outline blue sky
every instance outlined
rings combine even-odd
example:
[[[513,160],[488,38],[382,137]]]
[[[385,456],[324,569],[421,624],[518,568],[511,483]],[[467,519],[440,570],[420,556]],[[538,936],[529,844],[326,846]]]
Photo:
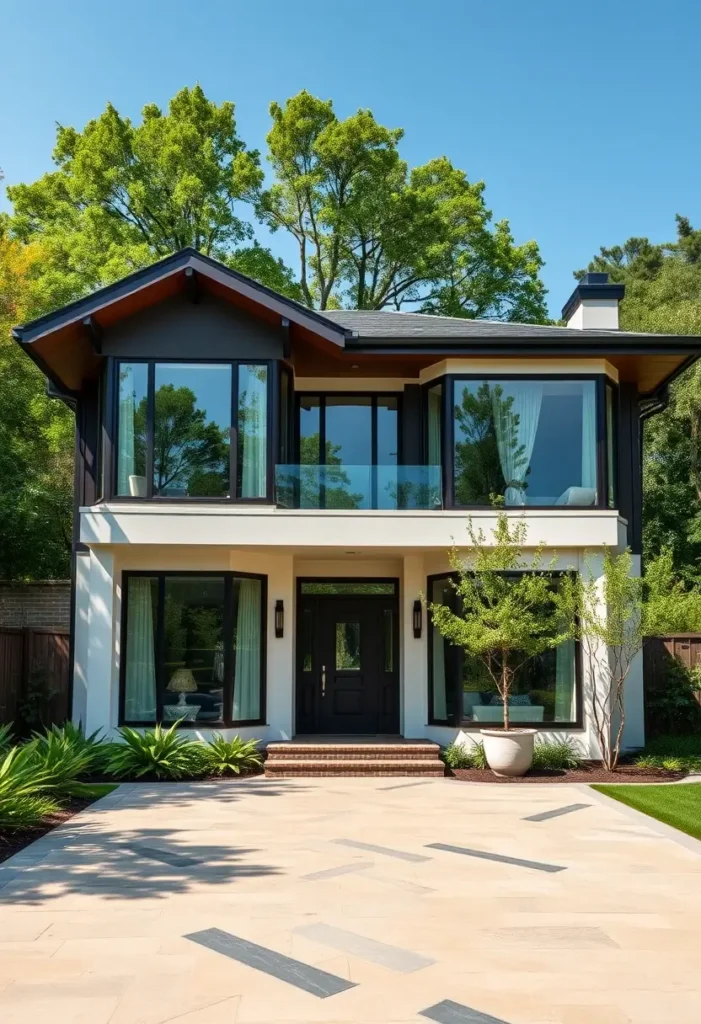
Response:
[[[110,101],[124,114],[135,118],[146,101],[164,105],[181,86],[199,81],[210,99],[235,101],[240,134],[251,148],[264,149],[270,100],[283,101],[303,88],[333,101],[339,117],[368,106],[381,123],[406,129],[400,152],[412,166],[444,153],[472,179],[486,181],[486,200],[496,219],[507,217],[518,242],[535,237],[541,248],[551,313],[557,315],[573,287],[572,270],[583,266],[599,248],[642,233],[659,242],[673,237],[677,211],[701,225],[699,105],[701,6],[693,0],[620,0],[615,4],[580,4],[565,0],[357,0],[341,3],[335,0],[123,0],[4,0],[0,17],[0,163],[8,183],[33,180],[50,168],[55,122],[81,127]],[[292,264],[295,255],[291,244],[278,234],[268,244]]]

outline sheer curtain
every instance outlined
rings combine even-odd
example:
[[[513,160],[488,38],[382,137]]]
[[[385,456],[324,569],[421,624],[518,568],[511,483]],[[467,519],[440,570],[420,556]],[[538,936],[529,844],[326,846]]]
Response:
[[[556,649],[555,722],[573,722],[576,718],[575,681],[575,661],[574,640],[570,639],[559,645]]]
[[[440,466],[442,462],[441,443],[441,387],[429,389],[428,396],[428,464],[432,466]]]
[[[261,585],[259,580],[241,578],[239,582],[238,607],[236,633],[233,721],[257,720],[260,716],[261,602]]]
[[[120,376],[120,390],[118,416],[118,495],[130,495],[130,476],[135,475],[135,447],[134,424],[135,405],[134,398],[135,385],[133,367],[122,365]]]
[[[596,397],[596,388],[594,382],[590,381],[582,383],[582,479],[581,483],[582,487],[596,490],[597,482],[597,460]]]
[[[525,482],[533,450],[540,414],[542,399],[542,384],[534,381],[522,382],[513,381],[494,386],[492,392],[492,404],[497,444],[502,472],[506,481],[505,506],[526,505]]]
[[[265,497],[267,489],[267,369],[263,366],[240,366],[239,373],[239,417],[241,472],[240,496],[246,498],[256,498]]]
[[[156,685],[153,610],[150,578],[133,577],[129,580],[127,633],[126,642],[125,704],[125,716],[128,721],[141,721],[154,722],[156,718]]]

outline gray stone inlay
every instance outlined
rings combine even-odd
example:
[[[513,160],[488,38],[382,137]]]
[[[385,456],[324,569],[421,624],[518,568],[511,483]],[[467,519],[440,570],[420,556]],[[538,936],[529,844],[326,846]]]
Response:
[[[186,854],[171,851],[167,851],[138,844],[136,844],[128,847],[129,851],[150,860],[164,863],[170,866],[188,868],[200,865],[201,861]]]
[[[404,949],[377,941],[349,931],[322,923],[314,923],[294,928],[294,932],[316,942],[350,954],[400,973],[409,973],[420,970],[435,963],[434,960]]]
[[[374,861],[358,861],[317,871],[301,876],[301,880],[306,880],[313,881],[329,879],[346,874],[359,872],[367,869],[373,866]]]
[[[384,855],[411,862],[424,862],[432,859],[425,856],[376,845],[349,839],[340,838],[332,840],[335,843]]]
[[[448,1000],[444,1000],[420,1012],[420,1015],[441,1024],[508,1024],[510,1023],[464,1005]]]
[[[518,858],[441,843],[427,844],[427,848],[437,849],[481,859],[503,863],[551,873],[555,873],[566,870],[565,867]]]
[[[576,803],[551,810],[539,813],[521,819],[527,821],[539,822],[565,815],[591,806],[590,804],[582,803]]]
[[[262,972],[292,985],[320,998],[326,998],[357,986],[353,983],[340,977],[306,964],[217,928],[211,928],[185,935],[185,938]]]
[[[380,787],[378,789],[378,791],[389,791],[426,785],[431,783],[433,780],[426,780]]]

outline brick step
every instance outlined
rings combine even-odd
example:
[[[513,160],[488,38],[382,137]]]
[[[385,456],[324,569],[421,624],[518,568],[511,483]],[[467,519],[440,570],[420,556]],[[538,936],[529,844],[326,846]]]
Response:
[[[277,757],[267,759],[265,763],[265,775],[269,777],[302,776],[399,776],[440,777],[444,776],[444,764],[439,760],[432,761],[418,760],[389,760],[385,759],[359,760],[289,759]]]
[[[287,760],[310,760],[344,761],[355,760],[359,761],[372,760],[389,760],[436,761],[438,757],[438,748],[433,749],[421,748],[408,750],[397,747],[375,747],[345,746],[323,747],[300,747],[296,745],[280,749],[267,746],[267,759],[283,758]]]

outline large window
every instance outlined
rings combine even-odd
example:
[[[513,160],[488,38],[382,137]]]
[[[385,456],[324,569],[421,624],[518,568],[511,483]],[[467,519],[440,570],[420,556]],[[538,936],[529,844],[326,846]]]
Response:
[[[595,506],[600,504],[601,488],[599,458],[599,389],[595,379],[455,379],[453,383],[453,472],[454,503],[459,506],[489,506],[491,495],[502,495],[506,507],[531,506]]]
[[[241,500],[265,500],[268,493],[268,468],[269,368],[267,364],[225,363],[143,362],[119,362],[118,367],[117,452],[116,495],[137,498],[234,498]]]
[[[124,573],[125,610],[124,615],[121,720],[128,723],[181,722],[200,726],[260,722],[264,719],[266,577],[234,574],[150,573]]]
[[[503,706],[496,687],[481,659],[470,657],[443,637],[432,623],[429,635],[429,721],[438,724],[485,726],[500,726],[503,721]],[[513,725],[522,724],[547,727],[572,726],[578,724],[580,699],[578,683],[580,651],[574,640],[569,640],[558,647],[526,662],[517,674],[510,698],[510,717]],[[431,602],[448,605],[457,610],[457,597],[450,575],[429,578],[428,592]],[[553,586],[559,585],[556,574],[553,578]]]

